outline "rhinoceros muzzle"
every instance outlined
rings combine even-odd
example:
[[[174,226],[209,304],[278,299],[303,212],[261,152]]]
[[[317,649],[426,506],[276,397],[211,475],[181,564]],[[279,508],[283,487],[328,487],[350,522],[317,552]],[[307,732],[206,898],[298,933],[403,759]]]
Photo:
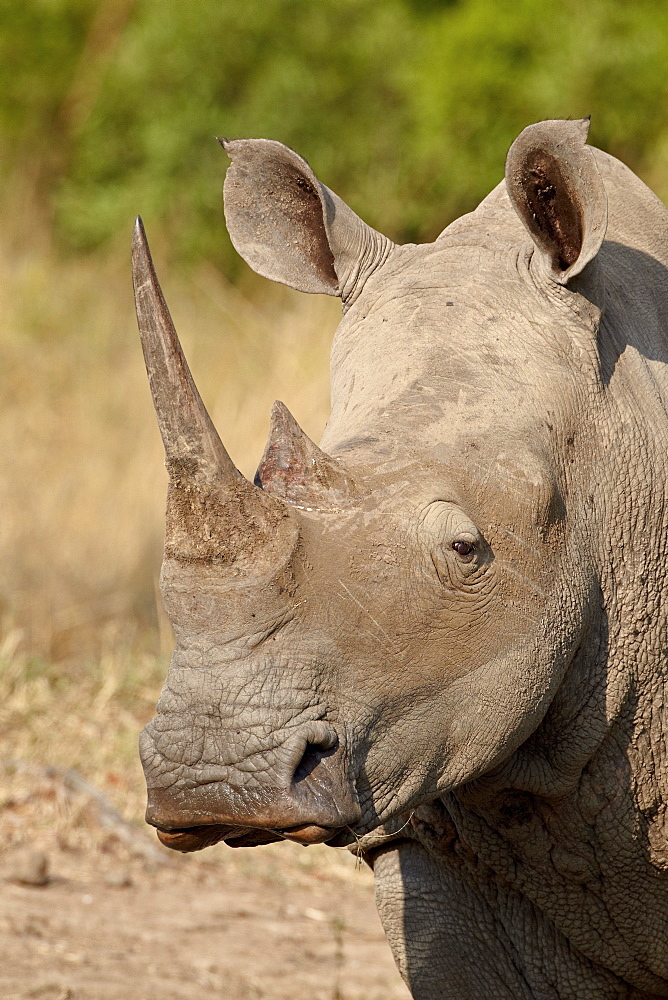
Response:
[[[341,787],[339,801],[323,804],[314,799],[311,803],[305,794],[291,796],[289,792],[276,796],[275,800],[253,809],[253,797],[249,796],[248,808],[235,817],[232,811],[227,815],[213,815],[204,822],[200,821],[191,825],[187,821],[187,807],[171,813],[169,800],[162,794],[149,794],[146,822],[155,827],[160,841],[165,846],[185,853],[200,850],[222,841],[232,847],[255,846],[285,839],[307,846],[336,840],[337,846],[354,840],[351,828],[359,821],[360,812],[347,788]],[[220,793],[224,796],[227,789],[221,788]],[[302,822],[294,822],[301,817]]]
[[[306,816],[309,812],[300,802],[296,809],[293,804],[285,801],[256,812],[253,816],[252,825],[240,825],[239,821],[220,822],[219,817],[212,817],[210,822],[179,826],[166,825],[160,810],[155,808],[155,802],[150,795],[146,817],[147,822],[156,827],[157,835],[163,846],[185,853],[201,850],[222,841],[231,847],[256,846],[282,840],[291,840],[304,846],[335,841],[342,845],[353,839],[351,825],[359,820],[359,810],[349,807],[348,816],[342,814],[334,826],[313,822],[293,823],[300,810]],[[312,816],[318,812],[317,807],[311,810]]]
[[[349,778],[346,754],[334,730],[324,722],[314,722],[301,727],[274,752],[275,760],[272,767],[250,769],[248,761],[224,769],[195,767],[180,770],[177,777],[172,778],[173,768],[158,751],[148,726],[142,738],[142,751],[148,786],[147,822],[156,827],[159,839],[165,846],[184,852],[199,850],[221,841],[233,846],[251,846],[287,839],[305,845],[352,838],[350,830],[360,820],[360,809],[354,787]]]

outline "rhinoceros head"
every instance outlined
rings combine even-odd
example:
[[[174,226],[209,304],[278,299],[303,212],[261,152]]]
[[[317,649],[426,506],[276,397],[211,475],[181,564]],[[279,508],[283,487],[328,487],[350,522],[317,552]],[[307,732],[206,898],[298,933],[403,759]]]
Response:
[[[168,846],[191,851],[223,839],[236,847],[284,839],[346,844],[509,758],[538,727],[590,623],[596,596],[587,523],[581,518],[587,484],[571,475],[583,442],[576,415],[596,388],[586,351],[599,314],[586,295],[584,268],[595,256],[605,233],[606,197],[586,140],[587,122],[545,122],[524,131],[509,152],[505,182],[472,214],[451,225],[432,245],[396,246],[366,225],[289,148],[263,139],[224,142],[232,161],[225,184],[226,219],[235,247],[259,273],[306,291],[340,295],[345,310],[332,355],[332,415],[320,448],[308,439],[282,403],[274,406],[270,438],[253,485],[237,471],[216,432],[192,380],[156,279],[141,222],[136,226],[133,257],[137,310],[152,394],[165,447],[169,482],[162,587],[177,644],[156,715],[142,735],[142,756],[149,792],[148,819]]]

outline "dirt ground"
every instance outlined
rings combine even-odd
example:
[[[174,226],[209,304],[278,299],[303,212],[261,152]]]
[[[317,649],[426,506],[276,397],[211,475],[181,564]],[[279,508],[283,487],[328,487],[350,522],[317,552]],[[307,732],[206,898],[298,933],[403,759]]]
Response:
[[[6,769],[0,775],[0,997],[4,1000],[188,1000],[201,991],[223,1000],[406,1000],[409,996],[396,971],[375,910],[371,873],[346,852],[285,844],[235,851],[219,845],[199,855],[180,856],[161,848],[142,828],[126,823],[89,788],[69,785],[62,775]]]

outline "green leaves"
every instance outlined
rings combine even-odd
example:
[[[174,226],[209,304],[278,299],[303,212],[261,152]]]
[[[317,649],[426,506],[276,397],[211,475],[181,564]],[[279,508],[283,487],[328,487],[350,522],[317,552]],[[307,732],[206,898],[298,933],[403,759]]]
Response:
[[[506,149],[525,125],[544,118],[592,115],[591,141],[624,159],[664,196],[668,193],[668,26],[662,0],[590,0],[546,4],[539,0],[434,0],[423,4],[408,0],[268,0],[264,2],[153,0],[5,0],[0,45],[2,164],[3,179],[30,183],[53,215],[56,235],[73,249],[92,248],[125,234],[138,210],[152,227],[162,222],[177,257],[211,257],[231,272],[239,266],[224,232],[219,191],[226,163],[214,135],[276,137],[305,156],[325,183],[343,196],[369,223],[398,241],[431,239],[455,216],[473,207],[502,176]]]

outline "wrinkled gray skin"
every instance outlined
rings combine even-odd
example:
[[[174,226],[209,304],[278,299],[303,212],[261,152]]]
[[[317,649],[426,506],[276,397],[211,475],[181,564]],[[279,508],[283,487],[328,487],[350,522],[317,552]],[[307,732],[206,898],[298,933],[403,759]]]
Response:
[[[668,770],[664,692],[666,672],[666,543],[668,220],[664,207],[623,164],[586,145],[587,121],[532,125],[512,144],[504,180],[473,213],[451,224],[432,245],[395,246],[361,222],[290,149],[262,139],[224,142],[232,161],[225,187],[226,218],[235,247],[258,272],[306,291],[341,295],[345,311],[332,350],[332,413],[319,450],[279,404],[254,487],[235,471],[195,391],[158,289],[140,223],[134,251],[138,314],[170,476],[163,589],[177,644],[156,716],[141,738],[149,798],[147,817],[165,844],[186,851],[222,840],[244,846],[279,839],[354,845],[374,868],[378,906],[396,961],[416,1000],[668,998]]]

